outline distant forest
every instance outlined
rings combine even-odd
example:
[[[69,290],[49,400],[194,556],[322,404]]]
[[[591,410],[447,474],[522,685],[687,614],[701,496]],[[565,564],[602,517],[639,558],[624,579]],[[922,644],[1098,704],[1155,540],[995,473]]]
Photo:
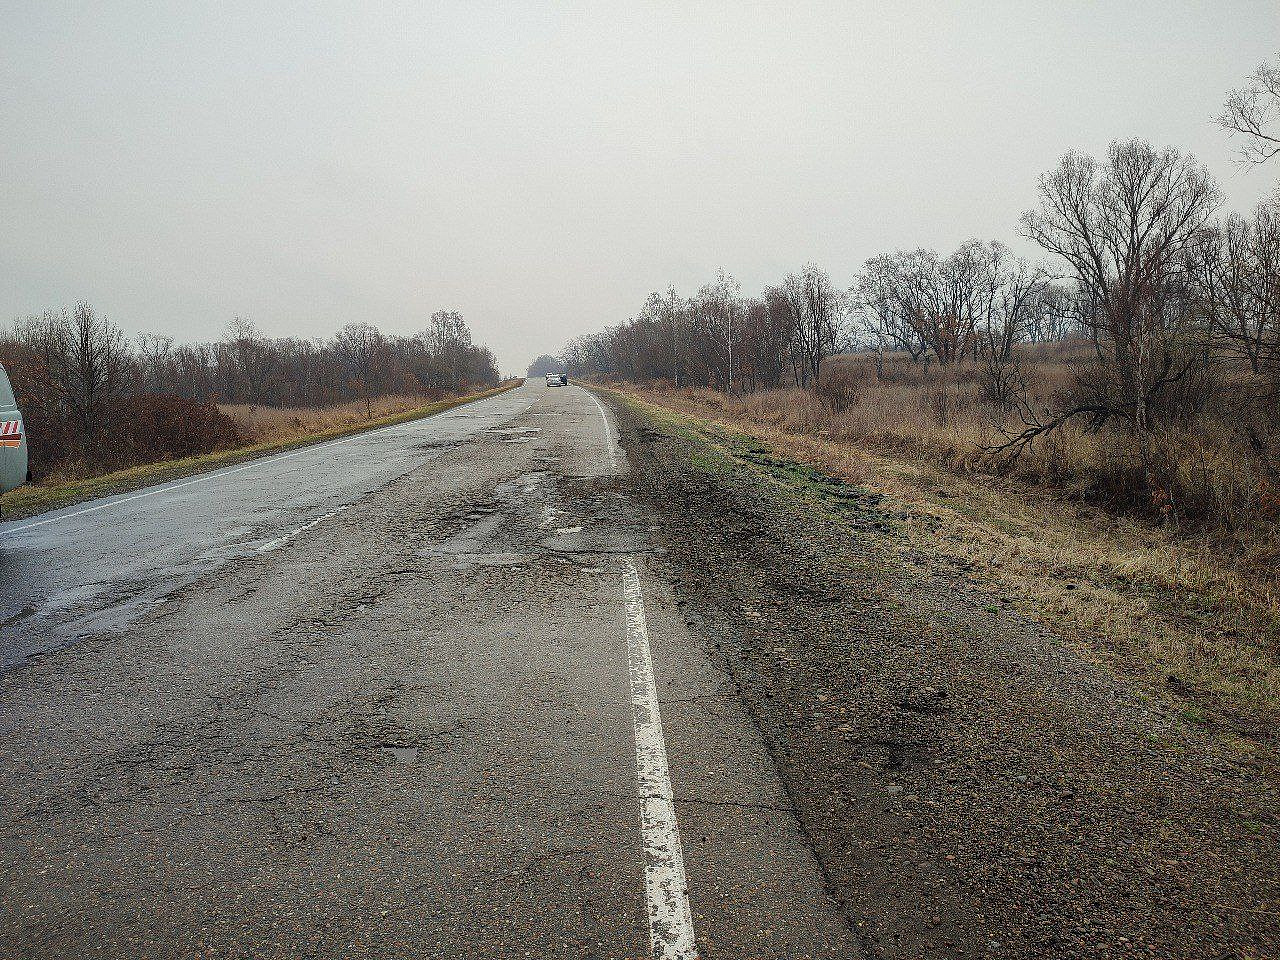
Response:
[[[564,362],[557,358],[547,355],[541,355],[528,366],[527,373],[528,378],[539,378],[550,374],[563,372],[565,367]]]
[[[460,313],[437,310],[421,333],[410,337],[385,335],[369,324],[349,324],[328,339],[267,338],[248,320],[233,319],[222,338],[212,343],[177,344],[170,338],[147,333],[134,339],[82,301],[71,308],[19,319],[0,334],[0,357],[13,383],[28,428],[33,475],[38,479],[52,474],[85,475],[166,458],[193,455],[237,443],[237,423],[219,411],[218,403],[281,407],[314,407],[363,401],[372,417],[372,400],[389,395],[435,397],[499,382],[494,357],[488,349],[475,344]]]

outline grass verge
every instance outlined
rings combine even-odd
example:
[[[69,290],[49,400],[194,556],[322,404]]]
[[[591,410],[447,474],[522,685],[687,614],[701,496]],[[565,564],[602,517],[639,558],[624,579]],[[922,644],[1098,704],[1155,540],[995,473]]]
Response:
[[[147,464],[90,478],[46,485],[27,485],[0,496],[0,512],[6,519],[19,519],[93,499],[115,495],[289,450],[371,430],[424,418],[458,406],[507,391],[523,381],[510,381],[495,388],[436,401],[414,409],[367,421],[287,438],[270,440],[247,446],[230,448],[199,456]]]
[[[955,475],[926,462],[900,460],[848,443],[724,417],[722,411],[692,404],[687,395],[627,387],[605,390],[662,428],[696,441],[690,466],[710,470],[748,469],[790,497],[801,499],[838,519],[847,511],[846,497],[851,484],[881,497],[886,521],[881,532],[858,531],[857,536],[877,535],[907,564],[959,569],[1001,606],[1011,606],[1085,650],[1114,673],[1137,681],[1148,693],[1171,700],[1187,722],[1220,730],[1244,750],[1273,752],[1280,707],[1280,610],[1273,584],[1255,582],[1156,528],[1056,498],[1050,493],[992,477]]]

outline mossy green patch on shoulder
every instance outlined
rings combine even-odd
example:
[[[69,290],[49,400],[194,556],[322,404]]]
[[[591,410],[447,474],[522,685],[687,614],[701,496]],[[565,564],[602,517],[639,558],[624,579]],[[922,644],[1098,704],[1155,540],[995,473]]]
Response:
[[[881,496],[863,485],[854,484],[818,468],[786,456],[751,434],[655,405],[625,393],[601,389],[626,409],[647,430],[684,445],[684,458],[691,468],[707,473],[725,475],[737,473],[764,481],[769,491],[781,501],[817,509],[837,520],[872,518],[886,531],[895,527],[895,518],[881,509]]]

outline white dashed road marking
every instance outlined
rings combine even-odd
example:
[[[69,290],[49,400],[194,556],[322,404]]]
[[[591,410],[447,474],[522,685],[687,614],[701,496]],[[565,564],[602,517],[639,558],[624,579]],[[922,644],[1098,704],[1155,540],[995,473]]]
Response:
[[[259,553],[269,552],[291,541],[303,533],[315,527],[321,523],[336,516],[345,511],[349,507],[343,506],[311,521],[293,530],[288,533],[266,541],[257,548]]]

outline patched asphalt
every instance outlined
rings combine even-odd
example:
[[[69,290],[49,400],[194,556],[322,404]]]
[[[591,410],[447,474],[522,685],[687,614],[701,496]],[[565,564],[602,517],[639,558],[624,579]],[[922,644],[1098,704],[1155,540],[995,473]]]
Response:
[[[861,948],[829,886],[759,728],[715,650],[693,633],[665,574],[665,546],[651,510],[636,499],[626,458],[611,455],[598,406],[584,390],[534,385],[354,441],[101,508],[0,536],[18,584],[6,588],[17,610],[4,635],[10,663],[0,685],[0,955],[28,957],[646,957],[650,954],[620,564],[633,560],[640,571],[696,932],[704,957],[857,957]]]

